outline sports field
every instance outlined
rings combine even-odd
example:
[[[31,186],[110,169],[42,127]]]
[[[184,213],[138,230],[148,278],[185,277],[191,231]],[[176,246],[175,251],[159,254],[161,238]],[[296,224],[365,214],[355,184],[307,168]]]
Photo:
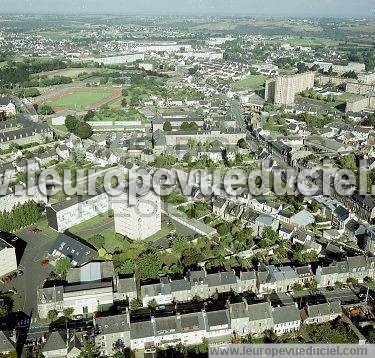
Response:
[[[105,104],[109,102],[118,98],[121,94],[121,90],[111,88],[83,88],[77,89],[77,88],[66,91],[63,93],[59,93],[53,96],[48,103],[54,110],[62,110],[71,109],[73,110],[96,109]]]
[[[243,80],[236,82],[232,83],[232,87],[236,89],[245,90],[256,90],[261,89],[265,82],[266,76],[260,75],[252,75],[247,78]]]

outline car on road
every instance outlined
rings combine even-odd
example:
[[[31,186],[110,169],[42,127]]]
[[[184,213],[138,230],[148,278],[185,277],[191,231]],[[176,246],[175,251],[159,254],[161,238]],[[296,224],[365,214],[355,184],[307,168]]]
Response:
[[[76,316],[72,316],[72,320],[77,321],[82,320],[83,319],[83,315],[74,315]]]
[[[49,260],[47,259],[43,259],[40,261],[41,265],[42,266],[46,266],[49,262]]]
[[[42,230],[36,227],[33,227],[28,230],[33,233],[37,233],[42,232]]]

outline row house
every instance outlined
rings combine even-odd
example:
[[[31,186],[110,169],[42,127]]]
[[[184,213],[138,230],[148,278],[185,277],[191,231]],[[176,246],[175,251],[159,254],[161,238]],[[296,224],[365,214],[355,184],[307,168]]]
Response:
[[[337,282],[346,283],[348,279],[357,279],[361,284],[366,276],[374,277],[375,271],[375,257],[355,256],[353,257],[347,257],[346,260],[332,263],[328,266],[324,267],[319,266],[316,271],[316,280],[318,284],[318,287],[324,287],[333,286]]]
[[[97,164],[103,166],[112,165],[118,162],[118,157],[109,150],[110,149],[104,148],[97,148],[96,146],[92,145],[86,149],[86,155],[85,153],[86,160],[94,164]]]
[[[342,307],[340,301],[331,301],[333,302],[328,302],[320,304],[314,305],[309,305],[302,310],[301,315],[302,319],[305,324],[320,324],[328,322],[334,320],[342,315]]]
[[[235,272],[231,271],[209,274],[204,270],[190,271],[186,277],[176,280],[170,280],[165,277],[160,279],[160,283],[146,284],[141,285],[142,306],[146,307],[151,301],[155,300],[158,305],[170,304],[173,302],[186,302],[191,301],[194,297],[198,297],[202,299],[207,299],[217,293],[223,293],[232,291],[240,293],[250,291],[255,292],[257,289],[257,279],[255,271],[241,272],[240,277],[236,276]]]
[[[289,266],[285,266],[277,267],[273,265],[269,265],[265,267],[260,267],[257,273],[258,278],[257,283],[259,292],[273,292],[271,291],[280,292],[287,292],[292,290],[294,284],[301,283],[301,279],[297,273],[293,268]]]

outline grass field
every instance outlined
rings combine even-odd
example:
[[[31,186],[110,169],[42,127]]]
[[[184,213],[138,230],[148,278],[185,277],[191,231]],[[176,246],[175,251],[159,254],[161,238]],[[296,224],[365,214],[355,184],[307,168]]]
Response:
[[[294,37],[288,37],[286,41],[285,39],[283,42],[295,46],[311,46],[311,47],[323,45],[328,46],[333,46],[338,45],[338,42],[327,38],[297,37],[298,36]]]
[[[67,94],[53,100],[48,103],[52,108],[57,109],[71,109],[82,110],[86,108],[94,105],[104,100],[108,99],[113,95],[113,91],[106,89],[91,89],[87,88],[82,90]]]
[[[44,75],[45,75],[50,78],[56,76],[64,76],[74,78],[78,77],[79,74],[84,73],[90,73],[100,71],[104,71],[103,69],[97,68],[65,68],[67,69],[62,69],[50,71],[41,72],[37,74],[37,76]]]
[[[236,82],[232,83],[232,87],[236,89],[245,90],[256,90],[261,89],[265,82],[266,76],[260,75],[252,75],[246,79]]]

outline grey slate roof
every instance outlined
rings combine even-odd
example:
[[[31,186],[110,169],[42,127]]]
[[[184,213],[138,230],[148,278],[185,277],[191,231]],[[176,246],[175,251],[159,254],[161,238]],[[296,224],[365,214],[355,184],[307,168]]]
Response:
[[[126,278],[124,279],[120,279],[118,285],[118,292],[121,293],[136,292],[136,286],[135,279],[133,278]]]
[[[342,310],[340,301],[332,301],[334,302],[329,302],[321,304],[316,305],[308,306],[306,310],[309,318],[322,316],[334,314],[341,314]]]
[[[269,319],[272,317],[272,313],[270,303],[266,302],[263,303],[260,303],[252,305],[250,305],[248,309],[250,322],[251,321],[257,321],[262,320]]]
[[[63,337],[61,332],[52,332],[47,339],[47,340],[42,349],[42,352],[49,352],[59,350],[67,349],[67,347],[66,338]]]
[[[14,350],[15,348],[15,346],[13,342],[7,337],[3,331],[0,331],[0,353],[9,352]]]
[[[275,324],[287,323],[288,322],[299,321],[300,319],[300,315],[299,311],[296,306],[292,305],[288,306],[275,307],[272,313],[273,319]]]
[[[153,337],[154,335],[154,330],[153,325],[151,321],[145,321],[141,322],[133,322],[130,327],[130,335],[131,339],[138,339],[148,337]]]
[[[228,310],[223,310],[219,311],[206,312],[207,320],[208,328],[214,327],[217,326],[230,325],[230,321],[229,312]]]
[[[97,252],[93,249],[70,237],[64,234],[60,234],[50,248],[49,253],[52,254],[54,250],[71,259],[77,262],[78,266],[81,266],[97,257]]]
[[[122,332],[126,331],[130,331],[130,321],[129,323],[127,314],[123,314],[119,315],[104,317],[100,317],[95,319],[96,326],[100,329],[100,334],[104,335]]]

